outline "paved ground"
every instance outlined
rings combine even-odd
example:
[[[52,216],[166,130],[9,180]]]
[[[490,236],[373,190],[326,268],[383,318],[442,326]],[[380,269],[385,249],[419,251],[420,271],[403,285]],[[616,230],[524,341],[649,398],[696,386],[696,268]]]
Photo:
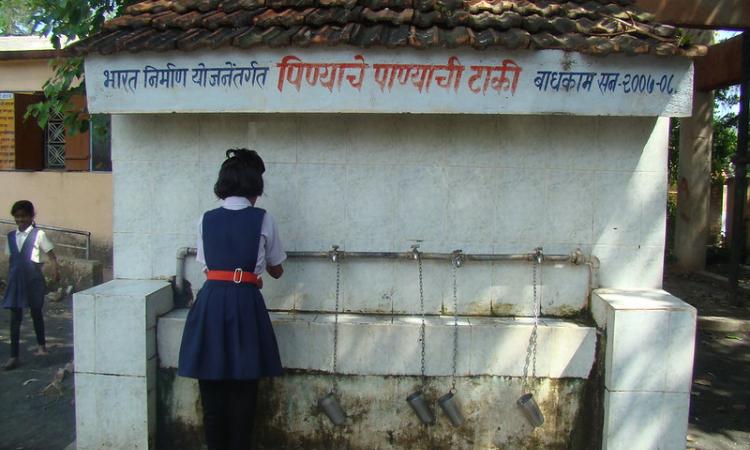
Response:
[[[72,324],[71,303],[69,299],[59,303],[47,304],[45,312],[50,352],[48,357],[33,357],[32,352],[36,344],[30,318],[25,316],[22,328],[22,367],[10,372],[0,371],[0,450],[52,450],[63,449],[75,439],[72,375],[67,376],[60,385],[61,391],[52,390],[46,394],[40,393],[55,377],[56,373],[72,359]],[[750,449],[750,333],[726,331],[719,332],[700,330],[697,339],[693,391],[691,398],[690,427],[687,448],[705,450]],[[738,307],[728,300],[725,285],[699,277],[668,274],[665,279],[665,289],[696,306],[702,315],[750,320],[750,298],[744,297],[746,307]],[[9,350],[8,325],[10,316],[6,310],[0,310],[0,362],[4,362]]]
[[[59,370],[73,359],[73,339],[71,299],[58,303],[47,303],[45,310],[45,323],[50,354],[45,357],[36,357],[32,354],[36,346],[32,322],[27,310],[21,329],[21,367],[12,371],[0,371],[0,450],[54,450],[63,449],[75,439],[75,428],[72,375],[67,375],[60,384],[60,389],[51,388],[45,393],[41,393],[54,379]],[[6,309],[0,309],[0,364],[4,364],[9,354],[9,328],[10,314]]]
[[[716,331],[699,329],[696,342],[696,354],[691,402],[689,433],[687,447],[701,450],[750,449],[750,352],[750,333],[735,331]],[[665,277],[664,288],[697,308],[700,316],[726,317],[746,321],[750,320],[750,296],[745,294],[740,298],[745,306],[736,306],[734,299],[729,299],[725,284],[710,281],[700,277],[669,274]],[[724,329],[720,325],[712,328]]]

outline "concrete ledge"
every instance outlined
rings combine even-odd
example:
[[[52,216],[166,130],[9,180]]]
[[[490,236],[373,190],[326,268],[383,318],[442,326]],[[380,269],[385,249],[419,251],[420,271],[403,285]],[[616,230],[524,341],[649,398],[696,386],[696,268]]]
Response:
[[[341,314],[339,318],[339,369],[341,373],[355,375],[420,375],[419,316],[394,316]],[[522,377],[529,338],[533,328],[533,319],[460,317],[458,328],[458,351],[457,372],[459,376],[491,375]],[[284,368],[331,372],[333,364],[332,355],[334,314],[275,312],[271,313]],[[595,360],[596,328],[579,325],[568,321],[544,318],[539,325],[536,376],[547,378],[587,378]],[[431,316],[426,321],[426,375],[431,376],[446,376],[451,374],[453,339],[453,316]],[[158,320],[157,340],[160,368],[172,368],[177,366],[179,349],[187,310],[174,310]]]

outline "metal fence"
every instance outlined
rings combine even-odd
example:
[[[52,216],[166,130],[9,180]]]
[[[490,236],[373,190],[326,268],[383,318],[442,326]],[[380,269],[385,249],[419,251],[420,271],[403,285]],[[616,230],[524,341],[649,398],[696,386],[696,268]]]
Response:
[[[34,225],[38,228],[44,230],[83,236],[85,237],[85,245],[76,245],[64,243],[55,243],[56,246],[66,248],[70,248],[85,251],[85,259],[90,259],[91,247],[91,232],[88,231],[59,227],[37,224]],[[0,219],[0,223],[16,226],[16,224],[14,220]]]

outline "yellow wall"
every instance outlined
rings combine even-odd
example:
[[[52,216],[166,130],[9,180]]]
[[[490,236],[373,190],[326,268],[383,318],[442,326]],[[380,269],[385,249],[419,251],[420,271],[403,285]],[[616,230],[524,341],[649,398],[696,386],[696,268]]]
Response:
[[[16,92],[33,91],[40,91],[47,80],[52,76],[53,72],[49,65],[49,60],[45,59],[37,60],[22,60],[0,61],[0,91],[12,91]]]
[[[33,202],[37,213],[37,222],[41,224],[84,230],[92,232],[92,245],[102,250],[111,249],[112,241],[112,173],[47,171],[39,172],[26,172],[0,171],[0,218],[11,219],[10,209],[14,201],[25,199]]]

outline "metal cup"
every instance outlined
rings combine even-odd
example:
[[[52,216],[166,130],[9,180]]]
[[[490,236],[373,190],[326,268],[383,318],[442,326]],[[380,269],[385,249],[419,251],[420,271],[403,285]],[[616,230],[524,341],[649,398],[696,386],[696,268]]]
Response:
[[[346,415],[343,410],[338,401],[333,393],[329,393],[318,401],[319,406],[335,426],[339,426],[344,424],[346,420]]]
[[[422,391],[416,391],[407,397],[407,401],[413,409],[421,421],[425,424],[431,425],[435,423],[435,417],[427,402],[424,397]]]
[[[517,401],[518,406],[520,407],[530,424],[535,428],[541,426],[544,422],[544,417],[539,407],[533,397],[533,394],[529,393],[521,396]]]
[[[438,399],[438,403],[443,411],[448,417],[450,421],[454,427],[459,427],[463,424],[465,419],[462,414],[458,403],[453,393],[449,392]]]

